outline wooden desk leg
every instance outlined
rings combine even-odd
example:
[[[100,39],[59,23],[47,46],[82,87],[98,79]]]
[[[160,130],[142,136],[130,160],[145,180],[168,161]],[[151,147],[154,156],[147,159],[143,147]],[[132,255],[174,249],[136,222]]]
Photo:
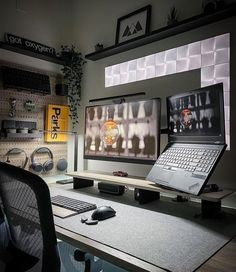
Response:
[[[201,200],[201,216],[204,218],[217,218],[222,217],[221,206],[221,201],[213,202],[205,200]]]
[[[139,204],[145,204],[150,202],[156,200],[160,199],[160,194],[161,193],[152,191],[141,189],[135,188],[134,192],[134,196],[135,200],[139,202]]]
[[[92,180],[85,179],[73,177],[73,189],[78,189],[86,187],[89,187],[94,185],[94,181]]]

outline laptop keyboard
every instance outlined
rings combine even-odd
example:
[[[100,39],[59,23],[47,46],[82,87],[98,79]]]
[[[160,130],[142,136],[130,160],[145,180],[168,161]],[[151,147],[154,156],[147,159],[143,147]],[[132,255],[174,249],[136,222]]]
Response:
[[[208,173],[216,160],[220,152],[219,150],[209,149],[203,148],[205,149],[193,148],[174,147],[168,149],[164,152],[163,152],[159,158],[156,163],[156,165],[161,166],[163,166],[164,169],[168,169],[173,170],[182,169],[186,171],[194,172],[195,171],[199,172]]]
[[[97,208],[98,207],[94,204],[76,199],[71,198],[59,195],[58,195],[51,197],[51,203],[54,205],[68,209],[74,211],[78,213],[82,213],[88,211],[93,210]]]

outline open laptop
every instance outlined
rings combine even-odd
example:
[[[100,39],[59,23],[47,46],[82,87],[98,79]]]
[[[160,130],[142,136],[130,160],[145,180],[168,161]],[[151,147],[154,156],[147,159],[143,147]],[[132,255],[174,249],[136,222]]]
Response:
[[[225,139],[224,109],[223,94],[223,83],[217,84],[173,96],[167,97],[168,139],[168,143],[165,149],[156,162],[145,180],[152,181],[160,185],[196,195],[200,194],[224,152],[226,148]]]

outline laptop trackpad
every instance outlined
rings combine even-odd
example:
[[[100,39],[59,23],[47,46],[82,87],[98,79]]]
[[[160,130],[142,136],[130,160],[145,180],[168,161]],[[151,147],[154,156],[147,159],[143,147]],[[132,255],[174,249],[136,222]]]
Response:
[[[172,179],[173,175],[177,172],[173,171],[167,170],[163,170],[159,172],[158,179],[163,180],[161,181],[165,181],[169,183],[169,181]]]

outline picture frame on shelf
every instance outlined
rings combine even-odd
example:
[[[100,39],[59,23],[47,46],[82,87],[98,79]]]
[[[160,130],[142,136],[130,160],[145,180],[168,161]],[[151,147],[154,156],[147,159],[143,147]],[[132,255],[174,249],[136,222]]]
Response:
[[[135,11],[131,13],[121,17],[117,19],[116,37],[115,44],[118,44],[133,40],[139,37],[144,36],[148,33],[150,29],[151,9],[151,5],[148,5]]]

